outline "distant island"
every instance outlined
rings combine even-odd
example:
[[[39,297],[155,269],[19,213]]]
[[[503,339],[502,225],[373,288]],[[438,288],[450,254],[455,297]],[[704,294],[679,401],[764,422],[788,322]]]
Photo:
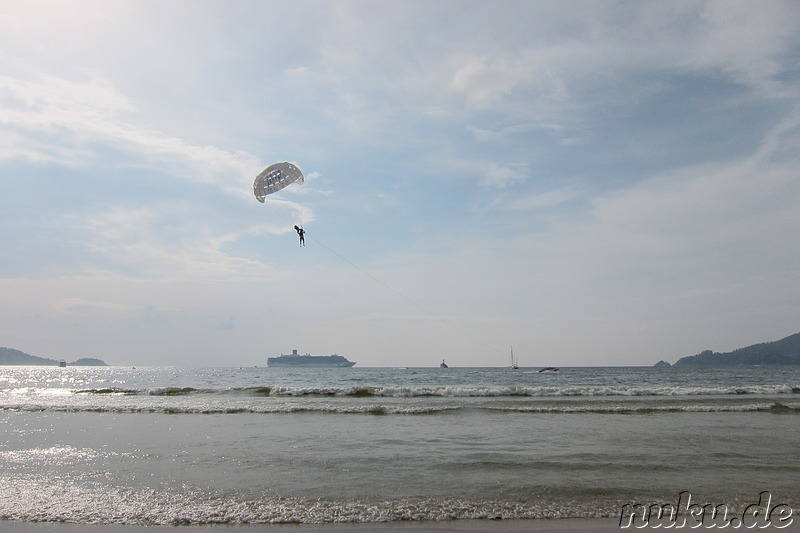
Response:
[[[12,348],[0,347],[0,365],[21,365],[44,366],[60,366],[58,360],[31,355]],[[108,366],[104,361],[94,358],[81,358],[71,363],[67,363],[67,366]]]
[[[757,344],[725,353],[712,352],[711,350],[706,350],[696,355],[683,357],[671,366],[689,366],[708,367],[731,366],[762,365],[800,365],[800,332],[780,340]],[[664,361],[659,361],[654,367],[666,367],[670,365]]]

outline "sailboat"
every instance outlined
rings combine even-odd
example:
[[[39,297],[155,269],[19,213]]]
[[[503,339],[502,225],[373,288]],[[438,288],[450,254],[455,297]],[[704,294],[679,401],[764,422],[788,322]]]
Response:
[[[511,348],[511,363],[510,368],[514,369],[518,369],[519,367],[517,361],[514,356],[513,351],[513,345]]]

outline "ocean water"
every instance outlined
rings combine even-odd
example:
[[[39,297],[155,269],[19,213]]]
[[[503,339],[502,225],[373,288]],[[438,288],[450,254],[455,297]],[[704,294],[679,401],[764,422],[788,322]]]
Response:
[[[237,368],[0,367],[0,519],[133,524],[299,523],[514,518],[617,517],[625,504],[675,502],[685,490],[697,502],[741,508],[759,501],[759,494],[768,490],[773,502],[800,509],[800,367],[770,367],[721,369],[563,368],[558,373],[538,373],[536,369],[482,368],[367,368],[333,369]]]

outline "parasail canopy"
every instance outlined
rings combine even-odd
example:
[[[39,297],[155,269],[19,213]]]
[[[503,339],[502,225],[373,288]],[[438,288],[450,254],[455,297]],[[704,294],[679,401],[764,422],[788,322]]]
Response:
[[[292,164],[287,162],[280,162],[269,166],[265,169],[255,178],[253,187],[256,198],[259,202],[264,203],[266,196],[282,189],[295,182],[301,184],[303,183],[304,179],[303,175],[299,168]]]

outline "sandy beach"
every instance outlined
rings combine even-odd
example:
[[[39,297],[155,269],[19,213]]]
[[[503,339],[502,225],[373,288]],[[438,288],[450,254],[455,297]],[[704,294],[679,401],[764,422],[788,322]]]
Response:
[[[117,533],[207,533],[211,530],[224,531],[231,529],[243,532],[288,533],[365,533],[371,531],[380,531],[388,533],[458,532],[547,533],[580,532],[603,533],[621,531],[616,518],[606,519],[549,519],[527,520],[470,520],[370,523],[292,524],[235,525],[225,526],[144,526],[107,524],[94,525],[48,522],[25,522],[8,520],[0,521],[0,529],[5,533],[98,533],[104,532]]]

